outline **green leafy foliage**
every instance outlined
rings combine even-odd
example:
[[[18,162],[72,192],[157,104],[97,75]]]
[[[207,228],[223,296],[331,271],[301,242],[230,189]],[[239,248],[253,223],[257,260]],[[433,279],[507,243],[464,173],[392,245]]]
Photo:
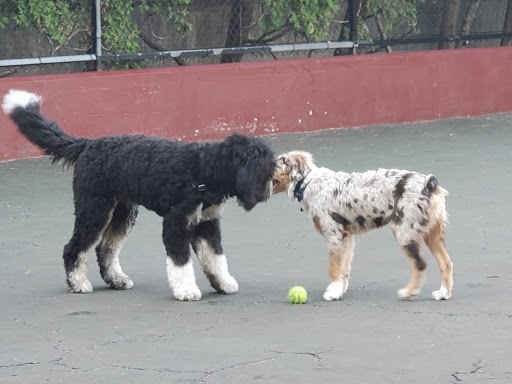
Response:
[[[62,45],[67,43],[76,30],[85,29],[88,23],[87,19],[82,16],[86,11],[90,16],[90,6],[88,2],[82,5],[84,11],[76,12],[72,7],[72,2],[63,1],[41,0],[18,0],[15,4],[15,13],[13,16],[15,23],[23,28],[30,30],[38,30],[44,35]],[[3,13],[2,19],[7,17]]]
[[[366,6],[368,15],[367,18],[371,18],[379,15],[382,21],[383,30],[389,37],[398,35],[409,29],[415,29],[417,18],[417,5],[425,0],[366,0]],[[370,38],[368,29],[364,20],[359,19],[358,24],[358,31],[360,38]]]
[[[192,29],[192,24],[187,21],[186,17],[189,13],[187,6],[191,5],[195,0],[166,0],[142,0],[139,6],[140,12],[147,13],[153,12],[162,16],[163,16],[180,32],[184,34],[190,32]]]
[[[132,22],[133,4],[132,0],[101,0],[101,17],[102,23],[101,27],[103,44],[106,51],[116,53],[132,53],[136,52],[140,49],[139,42],[139,30],[137,25]]]
[[[85,51],[90,50],[93,39],[92,8],[93,0],[0,0],[0,30],[6,27],[11,20],[20,28],[39,32],[43,37],[60,45],[55,50],[64,47]],[[101,0],[102,46],[103,53],[134,53],[140,51],[142,25],[135,23],[134,13],[139,12],[146,16],[159,15],[163,17],[180,32],[184,34],[192,30],[192,24],[188,21],[189,9],[195,0]],[[325,39],[339,8],[347,5],[347,0],[243,0],[247,1],[257,1],[262,12],[259,24],[267,43],[291,32],[312,42]],[[404,32],[415,29],[417,4],[425,0],[359,0],[357,27],[359,40],[372,39],[370,30],[375,31],[370,21],[378,16],[381,29],[389,38],[403,36]],[[143,60],[122,62],[111,62],[106,66],[113,69],[148,67],[148,62]],[[348,39],[349,28],[345,24],[341,31],[342,37]],[[219,6],[225,6],[225,0],[218,2]],[[75,39],[70,44],[72,37],[79,35],[80,39]],[[259,23],[251,23],[251,28]]]
[[[261,26],[264,30],[277,29],[291,27],[294,32],[311,40],[318,40],[326,37],[330,23],[331,23],[339,6],[337,0],[263,0],[263,4],[267,7],[267,11],[261,22]]]
[[[9,23],[8,10],[8,6],[11,4],[6,0],[0,0],[0,29],[3,29]]]
[[[85,51],[91,48],[92,35],[93,31],[92,22],[92,8],[93,0],[16,0],[0,0],[0,29],[5,28],[11,19],[22,29],[37,31],[44,37],[56,42],[62,46],[68,45],[72,37],[81,32],[86,34],[87,38],[81,40],[82,45],[78,47],[74,46],[72,48]],[[188,12],[187,6],[192,4],[195,0],[101,0],[102,48],[105,53],[134,53],[140,51],[140,26],[133,22],[133,15],[136,10],[146,13],[164,16],[179,32],[186,33],[192,30],[192,25],[186,19]],[[148,66],[148,62],[143,60],[127,62],[112,62],[106,67],[113,69],[144,68]]]

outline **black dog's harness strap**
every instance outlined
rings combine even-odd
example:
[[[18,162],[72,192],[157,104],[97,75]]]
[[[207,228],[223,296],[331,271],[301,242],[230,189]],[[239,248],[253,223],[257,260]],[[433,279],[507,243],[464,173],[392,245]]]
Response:
[[[309,183],[304,183],[305,178],[303,179],[302,179],[297,183],[295,188],[294,191],[294,195],[300,203],[303,199],[304,192]]]

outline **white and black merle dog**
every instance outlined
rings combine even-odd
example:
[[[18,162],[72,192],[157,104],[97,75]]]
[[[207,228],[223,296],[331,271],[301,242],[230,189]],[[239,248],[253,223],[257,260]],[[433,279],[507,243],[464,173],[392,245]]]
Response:
[[[190,244],[196,253],[202,268],[214,289],[221,293],[234,293],[239,289],[236,280],[230,275],[221,243],[220,219],[224,203],[230,197],[236,197],[240,205],[247,211],[269,198],[272,188],[272,176],[276,165],[275,158],[270,148],[262,139],[235,133],[221,142],[193,143],[178,142],[169,139],[139,135],[127,135],[107,136],[93,139],[69,135],[54,122],[48,121],[39,111],[41,97],[24,91],[12,90],[4,97],[2,108],[18,127],[21,133],[55,160],[74,167],[73,187],[76,218],[72,238],[64,248],[64,263],[68,286],[72,292],[87,293],[94,290],[86,275],[86,253],[95,245],[101,276],[107,284],[116,289],[131,289],[134,282],[120,269],[119,254],[123,240],[135,223],[139,204],[163,217],[163,240],[167,254],[167,273],[170,287],[177,300],[199,300],[202,294],[196,283],[190,252]]]
[[[403,298],[419,294],[424,282],[426,264],[420,253],[420,244],[423,239],[439,264],[442,281],[440,289],[432,293],[435,300],[449,299],[452,293],[453,279],[453,264],[446,250],[444,241],[447,223],[447,215],[445,207],[445,197],[449,193],[438,185],[438,180],[433,176],[404,170],[382,169],[360,173],[335,172],[329,169],[315,166],[311,153],[299,151],[293,151],[279,156],[277,160],[277,169],[273,178],[273,193],[286,192],[292,200],[296,199],[301,203],[315,227],[326,240],[329,252],[329,267],[330,283],[323,296],[325,300],[340,300],[348,287],[355,243],[354,236],[389,224],[396,240],[405,254],[410,259],[412,267],[412,275],[408,284],[397,292]]]

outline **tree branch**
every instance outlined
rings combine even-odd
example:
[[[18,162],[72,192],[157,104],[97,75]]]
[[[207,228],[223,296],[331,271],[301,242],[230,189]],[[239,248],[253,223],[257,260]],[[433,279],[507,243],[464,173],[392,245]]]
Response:
[[[472,0],[467,10],[461,29],[460,35],[463,36],[468,35],[475,17],[476,17],[476,13],[480,3],[480,0]],[[455,48],[460,48],[465,45],[467,45],[466,41],[457,40]]]
[[[440,37],[446,38],[454,35],[456,31],[456,27],[458,14],[461,0],[450,0],[444,2],[443,13],[440,28]],[[454,43],[450,41],[443,41],[438,42],[438,49],[451,49],[454,47]]]
[[[290,24],[286,24],[286,25],[280,28],[267,32],[262,35],[257,39],[246,39],[242,42],[247,45],[265,45],[278,39],[282,37],[286,34],[290,32],[292,28]],[[271,35],[275,33],[276,34],[268,38],[266,37]]]
[[[51,56],[52,55],[53,55],[59,50],[63,47],[67,45],[72,38],[77,34],[81,32],[86,32],[89,30],[85,29],[80,29],[71,33],[69,37],[66,38],[66,43],[64,44],[59,44],[55,49],[53,45],[48,36],[47,38],[52,48]],[[83,49],[73,48],[73,50],[80,51],[87,51],[87,49]]]
[[[9,76],[13,74],[18,72],[18,71],[21,67],[17,66],[19,67],[15,67],[7,71],[0,73],[0,78],[8,77]]]
[[[508,0],[507,4],[507,8],[505,18],[503,29],[503,33],[508,33],[512,32],[512,0]],[[503,38],[500,43],[501,46],[507,46],[511,45],[512,39],[510,38]]]
[[[347,8],[345,10],[345,15],[343,20],[342,23],[341,29],[338,37],[338,41],[342,41],[344,37],[344,32],[348,27],[350,30],[349,12],[349,8],[347,4]],[[333,56],[341,56],[348,52],[348,49],[336,48],[334,51]]]
[[[169,50],[164,46],[157,40],[155,41],[143,32],[143,28],[140,28],[140,32],[139,34],[143,42],[150,48],[156,51],[164,51]],[[183,58],[179,57],[172,57],[173,60],[180,66],[186,66],[186,64]],[[148,18],[146,16],[145,20],[148,24],[148,26],[153,36],[157,37],[158,38],[153,32]]]
[[[381,14],[379,11],[376,16],[376,22],[377,28],[379,32],[382,41],[383,40],[387,40],[387,36],[384,30],[384,25],[383,27]],[[391,53],[392,51],[391,47],[388,44],[387,46],[386,44],[385,49],[387,53]]]

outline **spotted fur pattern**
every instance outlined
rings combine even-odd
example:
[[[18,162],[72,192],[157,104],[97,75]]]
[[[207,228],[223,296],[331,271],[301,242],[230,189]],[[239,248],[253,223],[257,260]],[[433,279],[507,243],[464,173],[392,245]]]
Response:
[[[453,265],[445,248],[444,242],[447,220],[445,201],[448,192],[438,185],[438,181],[434,176],[397,169],[381,169],[358,173],[336,172],[326,168],[320,168],[315,165],[311,154],[299,150],[280,155],[277,160],[277,169],[273,177],[274,193],[286,192],[292,200],[296,198],[296,185],[302,181],[303,192],[302,201],[303,208],[316,228],[326,240],[328,246],[331,283],[324,294],[325,300],[339,300],[347,289],[356,235],[388,225],[402,250],[411,261],[412,275],[408,284],[397,292],[400,297],[407,297],[419,294],[424,281],[426,263],[420,252],[421,241],[424,240],[438,262],[442,277],[442,284],[440,290],[434,292],[433,297],[437,300],[450,298],[453,282],[452,273]]]

